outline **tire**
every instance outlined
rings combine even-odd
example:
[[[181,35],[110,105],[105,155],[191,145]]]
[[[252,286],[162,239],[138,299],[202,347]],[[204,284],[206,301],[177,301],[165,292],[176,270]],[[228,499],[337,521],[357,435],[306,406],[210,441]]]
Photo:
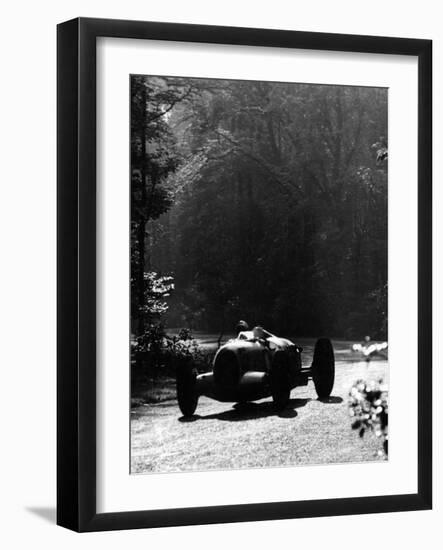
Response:
[[[289,374],[289,367],[288,358],[285,352],[281,352],[277,351],[274,355],[269,375],[270,377],[270,383],[271,393],[276,410],[279,411],[283,410],[287,405],[289,401],[291,388],[290,389]]]
[[[317,395],[320,400],[327,399],[330,395],[333,389],[335,374],[335,364],[334,353],[331,341],[325,337],[317,340],[315,346],[312,367],[312,375]]]
[[[178,403],[180,410],[184,417],[192,417],[195,411],[198,403],[197,380],[197,371],[190,365],[183,365],[178,367],[176,381]]]

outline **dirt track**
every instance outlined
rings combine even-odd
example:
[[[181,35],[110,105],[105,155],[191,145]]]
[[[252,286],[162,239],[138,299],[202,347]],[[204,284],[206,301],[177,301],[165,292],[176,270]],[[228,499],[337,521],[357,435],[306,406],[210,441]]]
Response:
[[[387,379],[387,360],[373,360],[370,364],[356,360],[344,349],[336,355],[336,379],[332,395],[328,403],[318,401],[312,381],[307,387],[294,388],[286,411],[275,413],[271,398],[242,406],[217,402],[205,397],[200,398],[195,417],[186,421],[182,417],[175,400],[168,400],[161,403],[140,405],[131,411],[131,473],[141,473],[281,466],[382,460],[377,454],[382,445],[374,435],[366,435],[361,440],[352,428],[347,406],[349,389],[357,379]]]

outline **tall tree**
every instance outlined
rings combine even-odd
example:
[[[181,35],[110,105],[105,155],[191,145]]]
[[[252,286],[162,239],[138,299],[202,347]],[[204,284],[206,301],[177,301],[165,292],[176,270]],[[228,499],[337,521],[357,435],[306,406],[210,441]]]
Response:
[[[173,202],[171,190],[167,186],[168,176],[176,170],[179,160],[175,138],[167,121],[169,115],[175,105],[190,96],[192,89],[181,82],[167,81],[163,78],[156,77],[132,76],[131,81],[131,303],[133,328],[137,334],[143,334],[146,321],[156,313],[150,310],[147,295],[152,294],[154,279],[145,272],[150,269],[150,258],[146,256],[147,244],[147,228],[150,221],[155,220],[169,209]]]
[[[175,140],[175,149],[181,165],[167,176],[167,184],[174,197],[174,207],[153,222],[148,253],[157,271],[174,273],[177,288],[170,302],[169,321],[174,324],[192,324],[197,328],[219,330],[234,323],[238,316],[271,326],[276,330],[312,335],[327,331],[334,335],[361,335],[361,331],[382,332],[386,311],[387,253],[387,140],[387,95],[384,89],[259,82],[164,79],[170,90],[192,86],[199,93],[177,104],[164,121]]]

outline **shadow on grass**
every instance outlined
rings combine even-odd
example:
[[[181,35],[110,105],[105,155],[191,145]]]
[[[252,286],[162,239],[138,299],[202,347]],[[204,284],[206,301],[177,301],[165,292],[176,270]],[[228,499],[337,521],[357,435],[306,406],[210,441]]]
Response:
[[[251,402],[234,405],[232,409],[203,416],[199,415],[194,415],[191,417],[182,417],[177,420],[185,423],[198,421],[215,419],[225,421],[235,422],[268,417],[271,416],[277,416],[281,418],[294,418],[298,415],[296,409],[305,406],[311,399],[308,398],[304,399],[290,399],[285,409],[280,411],[276,410],[273,402],[255,403]]]

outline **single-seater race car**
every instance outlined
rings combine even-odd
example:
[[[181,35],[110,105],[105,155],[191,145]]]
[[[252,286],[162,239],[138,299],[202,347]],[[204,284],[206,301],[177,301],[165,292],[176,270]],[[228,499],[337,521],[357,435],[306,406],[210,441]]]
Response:
[[[265,331],[263,337],[243,337],[241,332],[237,338],[230,340],[216,351],[211,372],[198,374],[192,364],[185,365],[177,371],[177,397],[179,407],[184,417],[192,417],[197,407],[199,396],[203,395],[221,402],[243,403],[272,397],[276,410],[283,410],[289,402],[291,390],[298,386],[306,386],[312,378],[319,399],[327,399],[332,392],[335,374],[335,363],[333,347],[330,340],[326,338],[319,338],[315,345],[312,366],[303,367],[301,356],[302,348],[289,340],[272,335]]]

